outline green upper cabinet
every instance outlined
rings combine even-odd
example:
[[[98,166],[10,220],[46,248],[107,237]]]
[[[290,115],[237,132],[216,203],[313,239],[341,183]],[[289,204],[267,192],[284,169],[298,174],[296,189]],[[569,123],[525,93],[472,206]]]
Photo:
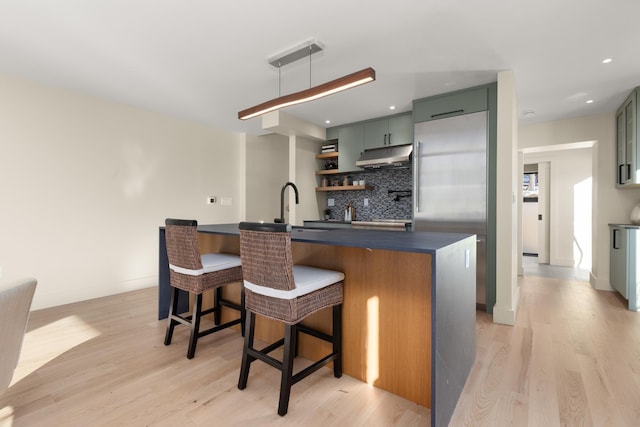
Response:
[[[637,123],[640,121],[637,105],[637,99],[640,88],[636,88],[625,101],[621,107],[616,111],[616,186],[621,188],[626,187],[640,187],[640,151],[638,145]]]
[[[627,183],[627,177],[626,158],[625,154],[626,150],[625,139],[625,112],[623,107],[616,112],[616,166],[617,164],[616,173],[616,185],[621,186]]]
[[[413,121],[412,112],[395,115],[330,128],[326,129],[326,140],[338,139],[338,172],[346,172],[361,171],[362,169],[356,166],[356,162],[360,157],[363,151],[367,149],[396,145],[413,144]]]
[[[410,144],[413,142],[413,119],[411,113],[403,113],[405,114],[378,119],[364,123],[364,149],[378,148],[386,146]]]
[[[479,88],[435,96],[414,101],[414,118],[416,123],[482,111],[489,110],[489,89],[486,87],[479,87]]]
[[[379,120],[368,122],[364,124],[364,148],[366,149],[382,147],[387,145],[388,127],[388,120],[384,119],[385,120]]]
[[[354,125],[348,125],[338,128],[338,150],[339,154],[338,161],[338,168],[339,172],[348,172],[360,170],[355,164],[364,149],[364,124],[356,124]]]
[[[326,129],[326,137],[325,137],[327,141],[331,140],[338,139],[339,135],[339,127],[332,127]]]

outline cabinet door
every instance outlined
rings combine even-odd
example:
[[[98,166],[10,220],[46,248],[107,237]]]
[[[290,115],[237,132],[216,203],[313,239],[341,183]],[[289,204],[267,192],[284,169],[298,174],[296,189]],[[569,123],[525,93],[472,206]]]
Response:
[[[413,140],[414,126],[412,113],[399,116],[391,117],[389,120],[388,130],[389,134],[387,141],[387,145],[399,145],[412,144]]]
[[[345,126],[340,128],[339,135],[339,149],[338,168],[340,172],[361,171],[355,164],[364,149],[364,125],[360,124],[359,125]]]
[[[387,141],[389,130],[389,122],[386,118],[365,123],[364,126],[364,148],[366,149],[377,148],[382,147],[387,145]]]
[[[626,162],[625,166],[627,170],[627,180],[632,183],[635,183],[635,160],[634,162],[636,147],[636,127],[635,108],[636,104],[632,97],[624,107],[625,131],[624,130],[625,146],[625,156]]]
[[[616,186],[620,187],[631,186],[636,187],[640,182],[640,174],[637,169],[640,165],[640,150],[638,150],[638,146],[637,124],[638,120],[637,113],[637,100],[638,88],[636,88],[616,112]]]
[[[635,97],[635,91],[625,105],[625,144],[626,174],[628,182],[633,183],[637,183],[636,178],[636,165],[635,161],[636,143],[636,123],[635,110],[636,106]]]
[[[621,227],[610,227],[610,280],[611,286],[615,288],[624,298],[628,299],[628,268],[627,261],[628,253],[627,230]]]
[[[414,117],[416,123],[426,121],[483,111],[488,110],[488,88],[484,87],[476,89],[422,99],[414,102]]]
[[[617,167],[616,172],[616,182],[617,186],[621,186],[627,183],[627,179],[626,156],[625,157],[626,146],[625,129],[626,131],[625,109],[622,108],[618,110],[616,118],[616,163]]]
[[[326,137],[325,137],[327,141],[335,139],[338,139],[339,135],[339,127],[332,127],[326,129]]]
[[[364,143],[364,149],[378,148],[386,146],[412,144],[413,142],[413,115],[410,113],[367,122],[364,125],[365,138]]]

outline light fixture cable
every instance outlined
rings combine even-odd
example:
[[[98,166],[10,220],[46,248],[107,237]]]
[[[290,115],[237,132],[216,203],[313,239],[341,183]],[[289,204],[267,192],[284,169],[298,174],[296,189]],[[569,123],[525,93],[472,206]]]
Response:
[[[312,80],[311,77],[311,63],[312,49],[313,48],[309,47],[309,88],[313,87],[311,85]]]

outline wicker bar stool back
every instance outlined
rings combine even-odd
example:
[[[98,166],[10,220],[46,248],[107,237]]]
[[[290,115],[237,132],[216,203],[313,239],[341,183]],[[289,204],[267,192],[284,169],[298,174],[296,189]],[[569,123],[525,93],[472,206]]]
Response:
[[[247,311],[243,352],[238,389],[246,389],[251,363],[258,359],[281,371],[281,381],[278,414],[282,416],[287,413],[291,386],[328,363],[333,362],[334,377],[342,377],[342,358],[341,341],[343,289],[344,274],[340,272],[293,264],[291,250],[291,227],[287,224],[268,224],[243,222],[239,224],[240,232],[240,248],[243,273],[245,301]],[[297,350],[298,332],[332,343],[331,353],[297,373],[293,374],[293,363]],[[257,314],[285,323],[285,337],[262,349],[254,348],[255,315]],[[332,307],[332,335],[327,334],[298,323],[309,315],[326,307]],[[284,345],[282,362],[268,355],[270,352]]]
[[[244,336],[244,293],[240,305],[222,298],[221,290],[223,286],[242,281],[242,273],[240,257],[236,255],[218,253],[200,255],[197,237],[197,221],[193,220],[175,219],[168,218],[165,222],[166,247],[169,264],[169,276],[172,289],[167,328],[164,344],[170,345],[175,325],[184,324],[189,326],[191,330],[187,355],[189,359],[194,357],[198,339],[202,337],[240,323]],[[188,315],[177,313],[178,301],[178,296],[180,289],[194,295],[192,314]],[[241,317],[221,324],[221,315],[222,305],[239,311]],[[213,288],[214,304],[211,308],[202,311],[202,292]],[[214,326],[204,330],[200,331],[201,318],[210,313],[214,313]]]

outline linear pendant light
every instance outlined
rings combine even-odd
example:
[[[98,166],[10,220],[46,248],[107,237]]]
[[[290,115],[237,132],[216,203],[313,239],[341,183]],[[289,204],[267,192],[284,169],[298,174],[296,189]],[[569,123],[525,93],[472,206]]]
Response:
[[[282,108],[310,101],[357,86],[370,82],[375,80],[375,71],[370,67],[359,71],[311,88],[276,98],[239,112],[237,117],[242,120],[248,119]],[[322,45],[313,40],[309,40],[304,43],[294,47],[273,57],[268,60],[269,64],[279,69],[283,66],[296,61],[305,57],[309,57],[309,65],[311,65],[311,55],[322,50]],[[311,68],[309,70],[311,74]]]
[[[310,101],[367,83],[375,80],[375,70],[370,67],[320,85],[304,90],[279,97],[241,111],[237,114],[239,119],[244,120],[248,119],[282,108]]]

